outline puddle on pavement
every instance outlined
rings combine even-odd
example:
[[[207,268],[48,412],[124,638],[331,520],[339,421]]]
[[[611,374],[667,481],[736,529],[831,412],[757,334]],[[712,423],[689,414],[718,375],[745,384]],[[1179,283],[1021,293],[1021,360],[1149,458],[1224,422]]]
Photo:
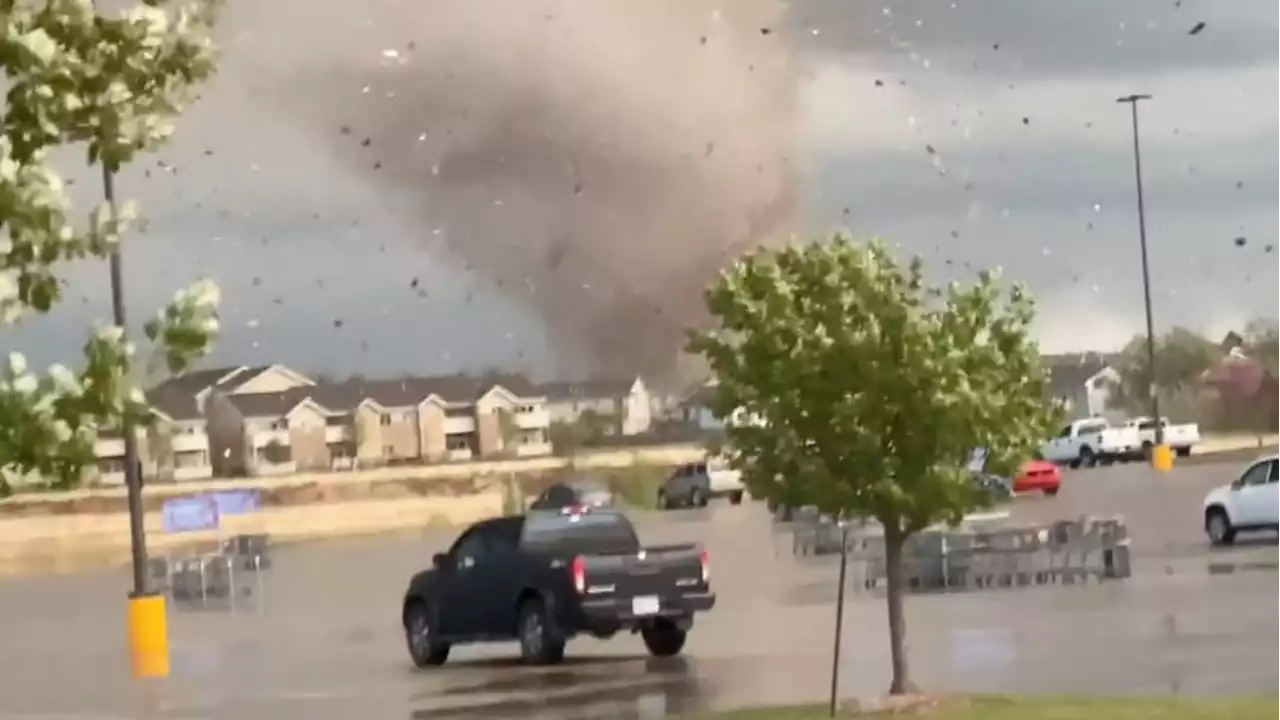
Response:
[[[1280,560],[1270,559],[1266,560],[1235,562],[1210,562],[1207,567],[1208,573],[1212,575],[1223,575],[1241,572],[1277,572],[1280,568]]]
[[[553,669],[537,669],[486,662],[490,672],[497,669],[501,676],[479,679],[472,683],[451,683],[444,689],[415,697],[410,717],[416,720],[451,718],[599,718],[660,718],[707,710],[712,699],[706,679],[699,676],[698,662],[684,659],[584,658],[575,667],[558,666]]]

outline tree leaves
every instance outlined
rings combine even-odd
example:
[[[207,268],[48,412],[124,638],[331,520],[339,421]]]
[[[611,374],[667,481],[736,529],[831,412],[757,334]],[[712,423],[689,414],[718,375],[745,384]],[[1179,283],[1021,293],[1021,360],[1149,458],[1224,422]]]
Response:
[[[58,269],[72,259],[109,256],[135,214],[131,203],[95,207],[83,228],[76,223],[62,180],[45,162],[52,149],[84,142],[90,164],[102,164],[113,171],[169,139],[175,118],[193,95],[194,86],[210,77],[215,66],[211,34],[213,4],[178,6],[153,0],[109,16],[97,14],[89,0],[51,0],[46,3],[0,2],[0,65],[5,73],[6,102],[0,129],[0,326],[12,324],[28,313],[46,314],[62,299]],[[42,377],[29,372],[24,357],[14,352],[0,375],[0,495],[9,492],[11,479],[69,488],[79,483],[83,468],[94,461],[93,442],[99,431],[117,430],[128,420],[145,426],[153,416],[130,371],[134,348],[117,326],[100,326],[86,341],[84,369],[78,375],[58,364]],[[218,330],[216,287],[204,281],[182,292],[146,327],[171,372],[182,372],[207,351]]]
[[[1057,409],[1044,403],[1045,377],[1028,330],[1035,308],[1023,288],[1002,289],[997,271],[983,273],[972,285],[928,286],[919,257],[901,265],[882,242],[861,243],[842,233],[817,242],[795,242],[780,250],[761,250],[746,256],[720,276],[706,294],[707,307],[720,326],[691,336],[689,350],[706,358],[718,382],[712,409],[718,417],[733,419],[727,429],[731,457],[753,494],[789,504],[813,504],[832,514],[875,517],[887,526],[911,532],[940,521],[955,521],[983,501],[963,466],[973,447],[990,447],[992,466],[1008,468],[1027,458],[1056,421]]]

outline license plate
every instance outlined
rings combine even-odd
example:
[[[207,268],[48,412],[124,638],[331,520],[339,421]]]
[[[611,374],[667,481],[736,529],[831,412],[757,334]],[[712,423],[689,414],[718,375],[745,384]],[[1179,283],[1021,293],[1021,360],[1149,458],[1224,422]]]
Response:
[[[632,599],[632,610],[634,615],[640,616],[657,614],[661,608],[658,596],[641,596]]]

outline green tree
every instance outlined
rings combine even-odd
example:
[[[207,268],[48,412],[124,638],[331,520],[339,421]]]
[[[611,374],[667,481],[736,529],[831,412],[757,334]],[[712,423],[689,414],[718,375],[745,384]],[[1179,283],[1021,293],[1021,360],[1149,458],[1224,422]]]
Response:
[[[100,15],[89,0],[0,0],[0,63],[7,92],[0,133],[0,328],[49,311],[63,298],[61,272],[75,259],[108,257],[137,213],[132,203],[99,205],[82,224],[76,222],[63,182],[47,161],[53,151],[70,146],[87,148],[87,163],[113,174],[142,152],[154,150],[172,134],[173,122],[198,84],[213,74],[214,58],[209,33],[214,16],[208,6],[171,9],[158,0]],[[0,493],[9,491],[4,475],[36,476],[58,488],[79,483],[83,468],[94,461],[93,440],[100,430],[117,430],[127,417],[144,427],[153,420],[145,398],[131,378],[133,347],[120,327],[102,324],[91,333],[84,347],[83,369],[77,373],[57,364],[41,376],[29,371],[24,355],[13,351],[0,372]],[[180,373],[206,352],[218,330],[216,285],[202,281],[181,292],[146,325],[146,334],[171,372]]]
[[[1186,328],[1176,327],[1155,339],[1156,371],[1153,383],[1162,401],[1162,407],[1185,406],[1186,402],[1177,402],[1189,395],[1194,396],[1201,374],[1223,355],[1219,346],[1202,335]],[[1121,380],[1112,388],[1111,405],[1135,414],[1145,414],[1149,412],[1151,397],[1152,377],[1145,335],[1137,335],[1126,344],[1113,366]]]
[[[1057,409],[1043,401],[1046,379],[1028,329],[1034,315],[1033,303],[1019,286],[1002,294],[996,273],[983,273],[973,286],[928,287],[919,257],[901,266],[880,241],[865,244],[839,233],[828,240],[750,253],[725,272],[706,293],[707,308],[718,327],[693,335],[688,349],[705,357],[719,382],[711,407],[719,418],[752,418],[727,424],[730,456],[752,494],[794,506],[808,503],[844,519],[872,517],[883,526],[893,678],[890,692],[901,693],[912,687],[905,648],[903,549],[909,536],[939,522],[955,523],[987,499],[963,468],[973,447],[989,447],[993,465],[1008,467],[1028,457],[1057,420]]]

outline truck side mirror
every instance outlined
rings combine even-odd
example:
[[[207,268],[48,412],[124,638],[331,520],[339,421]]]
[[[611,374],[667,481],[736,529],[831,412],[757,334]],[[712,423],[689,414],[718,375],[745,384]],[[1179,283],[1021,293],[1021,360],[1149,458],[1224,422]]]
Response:
[[[432,563],[437,570],[448,570],[453,568],[454,564],[452,559],[447,553],[437,553],[433,556]]]

